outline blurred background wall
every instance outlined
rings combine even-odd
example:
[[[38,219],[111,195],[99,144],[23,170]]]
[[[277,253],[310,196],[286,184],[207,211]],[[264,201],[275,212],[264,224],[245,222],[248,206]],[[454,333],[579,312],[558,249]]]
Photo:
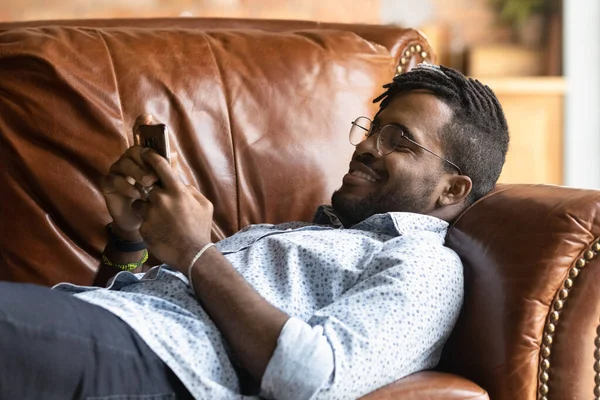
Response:
[[[501,182],[548,183],[600,188],[600,119],[599,115],[600,99],[600,49],[597,45],[600,33],[600,0],[554,0],[101,0],[0,0],[0,21],[101,18],[206,17],[301,19],[328,22],[367,23],[373,24],[388,23],[418,28],[427,35],[438,56],[438,62],[458,69],[487,83],[497,94],[505,109],[511,132],[511,146]]]
[[[426,32],[436,48],[440,62],[465,70],[470,62],[474,75],[508,74],[507,72],[484,70],[477,59],[495,54],[493,46],[512,43],[516,38],[527,44],[532,53],[542,45],[544,32],[549,31],[552,18],[560,17],[560,13],[556,12],[549,16],[550,4],[556,4],[556,0],[329,0],[103,0],[0,0],[0,21],[103,18],[176,17],[216,17],[251,18],[301,19],[331,22],[366,23],[391,23],[419,28]],[[520,74],[560,74],[560,62],[551,70],[542,62],[525,64],[537,54],[523,54],[513,49],[503,49],[506,55],[519,58]],[[514,7],[520,3],[528,5]]]

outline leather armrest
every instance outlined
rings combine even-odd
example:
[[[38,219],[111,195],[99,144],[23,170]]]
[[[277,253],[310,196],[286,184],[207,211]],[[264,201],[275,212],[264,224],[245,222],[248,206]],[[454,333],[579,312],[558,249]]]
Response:
[[[485,387],[493,400],[533,400],[545,397],[553,399],[599,398],[600,384],[597,373],[600,369],[600,331],[599,327],[600,299],[597,292],[600,285],[600,191],[544,185],[508,185],[500,185],[494,192],[477,202],[456,221],[447,238],[446,244],[457,252],[464,264],[465,288],[464,305],[456,325],[444,348],[438,369],[465,377]]]
[[[487,392],[476,384],[464,378],[452,374],[430,371],[425,371],[416,373],[385,386],[361,398],[361,400],[391,400],[395,399],[408,400],[447,400],[460,399],[489,400]]]

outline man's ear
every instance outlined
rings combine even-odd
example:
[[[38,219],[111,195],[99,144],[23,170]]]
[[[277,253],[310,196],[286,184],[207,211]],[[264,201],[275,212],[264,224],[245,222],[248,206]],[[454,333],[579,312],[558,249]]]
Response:
[[[451,175],[448,179],[445,187],[437,202],[439,207],[444,207],[458,204],[467,198],[472,189],[472,181],[467,175]]]

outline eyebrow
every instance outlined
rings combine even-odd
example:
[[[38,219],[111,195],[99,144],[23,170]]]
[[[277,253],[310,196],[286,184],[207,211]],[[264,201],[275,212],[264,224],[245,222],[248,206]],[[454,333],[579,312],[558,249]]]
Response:
[[[390,125],[395,126],[401,129],[404,133],[407,138],[416,143],[419,145],[422,145],[415,138],[410,129],[406,126],[400,123],[390,123],[385,125]],[[373,120],[373,124],[377,126],[380,126],[380,121],[379,117],[378,117]]]

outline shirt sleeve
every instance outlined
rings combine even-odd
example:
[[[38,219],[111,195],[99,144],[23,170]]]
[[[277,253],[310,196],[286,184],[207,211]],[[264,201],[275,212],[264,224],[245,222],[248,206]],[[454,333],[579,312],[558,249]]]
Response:
[[[398,242],[386,244],[383,250],[375,255],[356,284],[333,303],[319,310],[305,323],[294,319],[282,330],[277,347],[263,379],[263,391],[271,397],[303,399],[314,398],[357,398],[409,374],[434,367],[438,362],[442,347],[454,326],[462,305],[463,293],[462,263],[455,253],[442,245],[424,246],[422,238],[414,243],[405,238]]]
[[[311,399],[329,380],[334,368],[333,353],[332,349],[323,333],[322,327],[318,326],[312,327],[302,320],[295,318],[290,318],[285,324],[279,337],[276,349],[268,364],[261,383],[261,397],[283,400],[290,399]]]

